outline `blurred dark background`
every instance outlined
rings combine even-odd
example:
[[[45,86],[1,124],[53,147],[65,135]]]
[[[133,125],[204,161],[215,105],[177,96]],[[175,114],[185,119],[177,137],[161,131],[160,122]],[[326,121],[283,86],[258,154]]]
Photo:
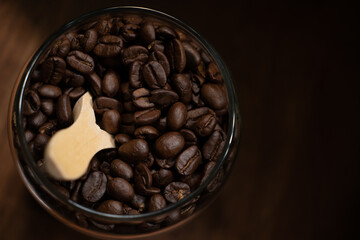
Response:
[[[313,1],[266,2],[248,1],[94,1],[0,0],[0,7],[0,227],[0,239],[89,239],[59,223],[48,214],[31,198],[20,179],[10,155],[7,140],[6,116],[11,90],[18,74],[25,62],[49,35],[66,22],[88,11],[118,5],[135,5],[153,8],[173,15],[191,26],[207,39],[221,55],[231,72],[237,88],[243,120],[242,141],[237,161],[230,177],[221,195],[208,210],[183,227],[152,239],[358,239],[359,194],[359,149],[360,61],[358,48],[359,42],[359,7],[341,2]]]

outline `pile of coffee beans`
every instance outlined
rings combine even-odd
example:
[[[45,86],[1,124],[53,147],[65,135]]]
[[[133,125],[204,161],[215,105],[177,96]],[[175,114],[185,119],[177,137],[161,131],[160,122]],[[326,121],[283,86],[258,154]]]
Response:
[[[34,70],[25,92],[22,111],[24,117],[25,137],[29,148],[41,170],[43,167],[43,155],[47,142],[56,131],[70,126],[73,122],[72,110],[75,103],[85,92],[90,91],[93,97],[93,107],[96,114],[97,124],[103,129],[114,136],[118,148],[104,150],[94,155],[86,174],[76,181],[52,181],[61,192],[72,200],[85,206],[102,212],[116,214],[137,214],[159,210],[184,198],[197,188],[210,174],[225,146],[228,111],[228,98],[221,74],[217,66],[200,45],[182,31],[161,21],[136,15],[126,15],[106,18],[87,24],[60,37]],[[221,180],[222,171],[207,187],[207,191],[213,191]]]

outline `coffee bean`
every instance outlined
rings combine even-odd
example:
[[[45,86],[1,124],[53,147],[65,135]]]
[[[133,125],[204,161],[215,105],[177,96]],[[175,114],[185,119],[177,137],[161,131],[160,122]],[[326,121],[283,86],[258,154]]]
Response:
[[[187,117],[187,111],[186,107],[183,103],[179,102],[176,102],[176,103],[172,105],[168,112],[167,119],[168,119],[167,123],[170,129],[173,130],[178,130],[185,124]]]
[[[57,125],[56,126],[56,122],[55,120],[51,120],[51,121],[45,123],[40,126],[38,130],[39,133],[44,133],[48,135],[48,136],[52,136],[55,133]]]
[[[158,138],[155,143],[155,148],[157,156],[164,159],[172,158],[174,157],[183,149],[184,145],[184,139],[182,135],[178,132],[167,132]]]
[[[82,43],[84,52],[87,53],[93,50],[96,45],[98,38],[98,34],[96,30],[94,29],[91,29],[87,30],[84,36]]]
[[[72,110],[69,97],[67,94],[63,94],[58,98],[56,106],[56,112],[57,120],[60,126],[65,127],[69,126],[71,125],[73,121]]]
[[[181,73],[184,69],[186,65],[186,56],[184,48],[180,40],[176,39],[172,39],[166,46],[165,51],[169,61],[172,70]]]
[[[121,177],[127,180],[128,182],[133,176],[133,171],[130,165],[126,163],[121,160],[117,159],[116,159],[111,162],[110,169],[112,174],[117,177]]]
[[[208,114],[203,116],[196,122],[195,127],[195,131],[198,135],[203,137],[205,136],[209,136],[213,131],[215,127],[216,123],[216,118],[214,114]]]
[[[177,36],[175,31],[171,28],[167,26],[162,26],[156,29],[156,34],[159,39],[164,40],[171,40],[175,38]]]
[[[38,111],[38,112],[34,114],[29,117],[28,116],[27,122],[27,126],[32,129],[36,130],[37,129],[43,124],[47,121],[47,117],[40,111]]]
[[[120,127],[119,132],[121,132],[129,135],[133,135],[135,130],[135,126],[134,124],[128,125],[121,124]]]
[[[87,82],[89,83],[91,92],[96,96],[100,96],[102,95],[102,91],[101,80],[99,76],[98,76],[96,72],[92,72],[86,76]]]
[[[78,87],[82,86],[85,82],[85,78],[80,74],[75,73],[67,69],[66,68],[65,75],[65,82],[67,86],[72,87]]]
[[[29,116],[37,112],[38,112],[41,103],[40,98],[37,93],[33,90],[28,90],[25,95],[25,98],[23,103],[22,110],[24,116]]]
[[[72,38],[71,43],[71,49],[74,50],[81,50],[82,48],[82,44],[84,37],[84,35],[82,34],[78,34],[73,37],[75,38]]]
[[[172,81],[174,89],[178,94],[180,98],[180,101],[184,103],[185,105],[190,103],[191,102],[192,94],[192,90],[190,80],[188,76],[184,74],[174,74],[172,77]]]
[[[131,140],[131,137],[129,135],[122,133],[117,134],[114,138],[115,138],[115,142],[120,145],[125,143]]]
[[[99,170],[106,174],[107,175],[109,175],[111,170],[110,171],[111,167],[110,163],[109,163],[105,161],[101,163],[99,167]]]
[[[174,177],[174,175],[172,171],[170,170],[161,168],[160,170],[152,174],[153,182],[154,185],[158,187],[164,187],[173,181]]]
[[[221,109],[225,108],[227,104],[227,100],[226,95],[221,88],[220,85],[212,83],[207,83],[202,86],[201,91],[201,96],[204,102],[210,106],[213,110]]]
[[[151,186],[152,184],[152,176],[150,172],[150,171],[145,164],[141,163],[140,163],[136,166],[135,171],[134,178],[135,186],[136,190],[141,194],[147,196],[160,193],[160,189]]]
[[[139,125],[149,125],[154,123],[160,118],[161,112],[160,110],[154,108],[150,108],[142,111],[138,111],[134,113],[134,115],[135,123]]]
[[[199,64],[201,60],[201,57],[199,53],[190,43],[186,42],[182,42],[185,51],[186,57],[186,63],[188,68],[192,69],[196,69]]]
[[[180,99],[177,93],[171,90],[160,89],[156,89],[152,91],[151,92],[150,102],[157,104],[156,105],[161,108],[165,108],[169,106]]]
[[[148,144],[145,140],[141,139],[133,139],[135,140],[130,140],[130,141],[121,145],[118,150],[119,157],[123,160],[127,161],[131,163],[137,163],[142,161],[146,159],[149,153],[149,148]]]
[[[84,200],[88,201],[86,202],[94,203],[100,200],[104,195],[106,190],[107,180],[106,175],[103,173],[99,171],[95,171],[95,172],[90,173],[83,185],[81,193]]]
[[[58,87],[53,85],[47,84],[45,84],[40,87],[39,87],[38,91],[40,95],[41,96],[45,98],[58,98],[62,93],[61,89]]]
[[[106,35],[99,38],[98,43],[93,50],[94,54],[100,57],[111,57],[119,55],[121,50],[123,46],[123,41],[120,37],[112,35]]]
[[[102,91],[109,97],[114,97],[117,93],[119,89],[120,85],[119,84],[120,80],[119,76],[115,71],[111,70],[110,70],[106,72],[106,73],[101,84],[102,84]]]
[[[168,60],[164,53],[160,51],[154,51],[149,57],[149,61],[155,61],[159,62],[162,66],[165,72],[166,76],[169,76],[170,74],[170,65]]]
[[[134,197],[135,193],[133,188],[131,184],[126,180],[122,178],[117,177],[108,181],[107,186],[107,191],[110,196],[119,201],[129,201]]]
[[[210,115],[215,116],[215,115],[214,111],[209,108],[205,107],[201,107],[199,108],[193,109],[189,111],[188,110],[187,120],[185,126],[187,128],[196,130],[196,128],[201,126],[201,125],[199,126],[199,120],[203,117],[207,115]],[[216,124],[216,118],[215,120],[215,124]],[[197,134],[199,133],[197,132],[196,132]],[[215,127],[215,125],[213,126]]]
[[[149,200],[148,210],[151,212],[159,210],[166,207],[166,201],[163,196],[159,194],[155,194],[154,196],[153,194]]]
[[[32,131],[27,129],[26,131],[25,129],[24,136],[27,143],[28,143],[34,139],[35,135]]]
[[[49,54],[51,56],[57,56],[63,58],[69,53],[70,49],[70,42],[68,38],[64,37],[56,41]]]
[[[139,33],[141,38],[144,42],[148,44],[154,41],[155,39],[155,31],[154,27],[151,22],[146,22],[142,24],[140,28],[140,32]]]
[[[165,159],[157,157],[155,158],[157,159],[155,159],[158,166],[162,168],[168,169],[172,168],[175,164],[175,158],[169,158]]]
[[[96,27],[94,27],[98,34],[101,36],[109,34],[112,28],[112,26],[111,22],[105,19],[101,19],[103,20],[98,21],[95,26]]]
[[[143,77],[148,86],[153,89],[164,87],[167,81],[166,74],[161,64],[155,61],[151,61],[144,65],[143,70]]]
[[[123,206],[121,202],[113,200],[106,200],[99,205],[96,210],[102,212],[112,214],[116,214],[120,215],[123,214]]]
[[[138,32],[140,27],[138,25],[134,24],[125,24],[121,29],[121,35],[128,41],[133,41],[137,38]]]
[[[70,52],[66,58],[67,63],[74,69],[79,72],[84,74],[88,74],[91,73],[94,69],[94,62],[93,58],[89,55],[77,50]]]
[[[103,97],[99,97],[97,98],[96,98],[93,104],[94,111],[98,114],[100,115],[109,110],[116,110],[121,113],[122,107],[121,103],[117,100],[113,98]]]
[[[53,56],[55,57],[50,57],[45,60],[42,64],[41,66],[41,70],[42,78],[45,83],[50,83],[54,85],[56,85],[60,83],[64,76],[66,67],[66,63],[65,62],[62,58]]]
[[[132,94],[133,103],[136,107],[144,109],[149,108],[151,108],[155,106],[155,104],[150,102],[149,100],[150,92],[148,89],[144,88],[139,88],[135,90],[134,90]]]
[[[165,49],[164,42],[160,40],[157,40],[153,41],[153,42],[149,44],[147,48],[150,49],[148,50],[153,52],[156,51],[164,52]]]
[[[77,101],[86,91],[85,89],[81,87],[77,87],[70,91],[68,95],[69,95],[70,100]]]
[[[166,186],[164,191],[164,195],[167,201],[172,202],[170,203],[175,203],[179,201],[191,193],[190,188],[186,183],[178,182],[172,182]]]
[[[202,177],[201,173],[197,172],[189,175],[185,175],[181,176],[180,180],[185,183],[189,185],[192,191],[194,191],[200,184]]]
[[[138,138],[145,139],[149,141],[156,139],[159,135],[159,133],[157,129],[152,126],[148,126],[143,126],[136,129],[134,133],[135,137]]]
[[[195,133],[188,129],[181,129],[180,132],[183,136],[185,141],[185,147],[190,147],[188,146],[196,145],[197,143],[197,138],[195,134]]]
[[[221,83],[223,81],[222,78],[221,74],[218,68],[215,63],[211,62],[208,66],[207,68],[206,75],[208,77],[209,81],[216,83]]]
[[[42,155],[44,151],[46,145],[50,139],[51,138],[47,135],[43,133],[38,133],[34,140],[34,150],[40,155]]]
[[[152,153],[150,151],[148,155],[148,156],[143,162],[148,168],[152,167],[154,163],[154,157]]]
[[[136,194],[135,195],[131,201],[130,202],[133,207],[137,208],[138,211],[141,212],[145,209],[145,204],[147,200],[144,196]]]
[[[125,65],[129,65],[134,62],[137,61],[138,61],[142,63],[146,62],[146,61],[148,58],[148,53],[147,49],[141,46],[137,45],[133,45],[125,49],[122,54],[122,58],[123,62]]]
[[[104,113],[102,117],[102,125],[103,129],[109,133],[114,134],[117,132],[118,132],[121,121],[120,113],[118,111],[114,110],[109,110],[105,112]]]
[[[135,14],[126,14],[125,16],[124,14],[123,21],[127,24],[133,24],[137,25],[141,24],[142,20],[143,20],[142,17],[139,16]]]
[[[136,88],[138,88],[142,87],[142,62],[138,61],[133,61],[135,62],[131,63],[129,71],[129,80],[131,87]]]
[[[222,131],[214,131],[204,144],[202,148],[202,152],[204,159],[208,160],[209,161],[217,161],[222,152],[223,151],[226,139],[226,134]]]
[[[176,168],[179,173],[183,175],[189,175],[195,172],[199,165],[200,165],[202,158],[201,153],[197,146],[193,145],[185,150],[180,154],[179,155],[176,160]]]
[[[55,108],[55,105],[52,99],[43,99],[41,102],[41,110],[44,114],[48,116],[52,116],[54,112]]]

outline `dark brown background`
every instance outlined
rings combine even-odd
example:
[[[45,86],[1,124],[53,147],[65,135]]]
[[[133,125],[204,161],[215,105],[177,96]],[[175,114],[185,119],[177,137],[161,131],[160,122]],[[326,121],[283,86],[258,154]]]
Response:
[[[231,176],[221,195],[208,210],[188,224],[176,230],[152,239],[351,239],[355,239],[356,230],[359,226],[355,220],[359,213],[359,183],[358,179],[359,163],[359,96],[359,53],[356,49],[360,42],[357,35],[360,21],[357,7],[344,4],[340,5],[323,1],[317,4],[301,1],[293,1],[289,3],[259,3],[255,1],[181,1],[76,1],[72,0],[54,1],[0,0],[0,9],[0,203],[0,239],[89,239],[84,236],[62,225],[46,213],[29,195],[20,179],[10,155],[7,140],[6,118],[11,89],[21,68],[30,56],[50,34],[67,21],[85,12],[107,6],[122,5],[141,5],[161,10],[181,19],[199,31],[216,48],[227,64],[237,85],[244,125],[239,156]]]

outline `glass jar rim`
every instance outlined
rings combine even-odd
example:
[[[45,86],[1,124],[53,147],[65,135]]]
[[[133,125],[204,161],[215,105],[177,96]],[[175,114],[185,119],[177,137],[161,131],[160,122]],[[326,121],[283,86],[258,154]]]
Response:
[[[239,111],[236,104],[238,102],[233,83],[229,71],[217,52],[203,37],[192,28],[180,20],[170,15],[157,10],[143,7],[133,6],[120,6],[116,7],[106,8],[84,14],[70,21],[61,27],[54,33],[50,35],[31,58],[21,75],[17,87],[14,100],[15,122],[22,123],[22,102],[26,86],[32,72],[39,60],[54,41],[67,31],[94,18],[109,14],[128,13],[145,14],[157,17],[179,27],[197,41],[210,55],[222,74],[226,86],[229,105],[229,112],[227,138],[225,143],[224,150],[219,157],[219,159],[209,175],[197,188],[188,195],[176,203],[168,205],[164,208],[153,212],[141,213],[137,215],[118,215],[100,212],[77,203],[68,198],[59,192],[43,173],[41,173],[31,154],[25,139],[24,129],[22,124],[16,124],[15,126],[19,136],[20,145],[19,148],[25,156],[24,159],[27,165],[30,166],[34,178],[48,194],[63,204],[84,215],[107,221],[140,221],[145,220],[168,213],[189,202],[204,191],[206,187],[215,177],[229,154],[229,150],[234,144],[235,127],[237,115],[240,117]],[[242,125],[240,120],[239,125]]]

